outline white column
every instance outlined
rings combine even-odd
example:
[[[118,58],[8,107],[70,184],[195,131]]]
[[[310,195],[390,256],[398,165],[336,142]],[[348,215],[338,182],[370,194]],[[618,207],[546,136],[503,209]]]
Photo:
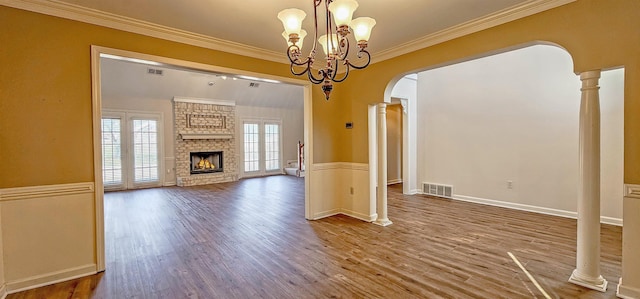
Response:
[[[377,171],[378,175],[377,182],[377,218],[374,223],[385,227],[393,223],[387,218],[387,140],[386,117],[386,103],[380,103],[377,108],[378,112],[377,117],[377,154],[378,152]]]
[[[600,123],[599,90],[598,82],[600,77],[600,69],[581,73],[580,78],[582,82],[579,131],[579,171],[580,175],[578,197],[577,246],[576,268],[570,277],[569,282],[602,292],[606,291],[607,282],[600,274]]]

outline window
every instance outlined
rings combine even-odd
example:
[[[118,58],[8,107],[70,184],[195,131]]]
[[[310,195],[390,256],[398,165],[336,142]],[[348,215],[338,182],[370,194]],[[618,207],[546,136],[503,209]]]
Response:
[[[260,170],[259,165],[259,123],[244,123],[244,172],[254,172]]]
[[[243,136],[242,141],[244,169],[244,173],[249,176],[263,175],[269,172],[273,173],[281,170],[282,165],[281,140],[281,122],[272,120],[268,121],[262,120],[248,120],[243,122],[242,131]]]
[[[122,167],[122,154],[121,149],[122,145],[121,134],[121,118],[102,118],[102,149],[103,157],[102,161],[103,177],[103,183],[106,185],[119,185],[123,184]]]
[[[279,147],[280,143],[280,133],[279,124],[265,124],[265,167],[266,171],[276,170],[280,169],[280,151]]]

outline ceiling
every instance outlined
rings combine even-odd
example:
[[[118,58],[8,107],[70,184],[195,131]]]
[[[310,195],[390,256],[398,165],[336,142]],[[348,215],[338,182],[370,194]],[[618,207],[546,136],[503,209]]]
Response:
[[[294,7],[304,10],[308,14],[302,25],[309,33],[303,48],[303,54],[311,49],[313,32],[313,0],[191,0],[187,1],[165,0],[28,0],[39,2],[49,2],[85,10],[85,14],[102,15],[151,23],[208,37],[225,43],[246,45],[253,50],[257,49],[279,59],[285,59],[286,44],[281,35],[283,28],[277,17],[278,12],[284,9]],[[396,0],[392,1],[372,0],[358,0],[359,6],[353,17],[369,16],[377,20],[368,48],[375,62],[377,52],[388,57],[410,52],[417,41],[426,40],[444,32],[453,32],[460,35],[483,29],[476,25],[486,21],[485,28],[566,3],[572,0]],[[174,96],[180,96],[215,99],[235,100],[238,105],[280,107],[295,107],[302,105],[302,101],[291,101],[302,98],[301,88],[289,85],[254,81],[260,84],[259,88],[248,87],[250,80],[222,80],[219,75],[181,69],[166,65],[156,67],[165,70],[163,77],[146,75],[149,65],[103,58],[103,94],[116,97],[121,96],[170,99]],[[323,7],[319,7],[319,21],[324,20]],[[445,40],[434,37],[437,43]],[[462,29],[465,24],[473,27]]]
[[[236,105],[245,106],[296,109],[303,109],[303,87],[275,82],[265,82],[265,79],[243,77],[235,77],[231,75],[224,75],[201,71],[184,69],[170,65],[158,64],[149,64],[102,57],[100,66],[101,74],[101,90],[103,101],[107,101],[111,99],[137,99],[170,100],[174,97],[180,97],[197,98],[205,100],[227,100],[234,101]],[[155,74],[156,70],[161,70],[162,74]],[[150,74],[149,69],[154,70],[154,74]]]
[[[187,1],[165,0],[57,0],[56,2],[66,3],[165,26],[275,52],[285,52],[286,44],[281,35],[283,28],[277,17],[278,12],[284,9],[294,7],[304,10],[308,14],[302,25],[309,33],[302,52],[308,51],[311,46],[313,19],[313,0],[191,0]],[[401,45],[463,23],[482,18],[501,11],[544,1],[536,0],[395,0],[391,1],[373,0],[358,0],[359,6],[353,17],[368,16],[376,19],[377,23],[373,31],[368,48],[375,58],[376,53],[396,48]],[[320,20],[324,20],[323,6],[319,8]]]

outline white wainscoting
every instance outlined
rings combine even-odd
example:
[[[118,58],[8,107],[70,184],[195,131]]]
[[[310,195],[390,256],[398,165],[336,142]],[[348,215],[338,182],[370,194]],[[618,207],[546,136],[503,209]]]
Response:
[[[311,177],[311,193],[314,200],[312,208],[312,219],[320,219],[338,214],[342,214],[368,222],[375,220],[375,206],[372,207],[369,201],[369,173],[367,164],[342,162],[336,162],[334,163],[323,163],[313,164],[311,168],[313,174]]]
[[[457,194],[453,194],[453,199],[463,201],[482,204],[513,209],[544,214],[569,218],[577,219],[577,212],[556,209],[509,202],[494,200],[462,195]],[[622,226],[622,219],[603,216],[601,216],[601,223],[619,226]]]
[[[640,210],[640,185],[626,184],[624,188],[623,217],[625,220],[625,225],[622,234],[622,239],[625,240],[622,245],[623,256],[622,261],[622,276],[619,281],[616,292],[618,297],[626,299],[640,298],[640,284],[637,277],[640,277],[640,257],[637,253],[640,248],[640,241],[638,237],[640,234],[640,221],[638,218],[637,211]]]
[[[0,189],[1,220],[4,260],[4,271],[6,283],[6,292],[11,293],[89,275],[96,274],[95,221],[94,183],[90,182],[79,183],[11,188]]]

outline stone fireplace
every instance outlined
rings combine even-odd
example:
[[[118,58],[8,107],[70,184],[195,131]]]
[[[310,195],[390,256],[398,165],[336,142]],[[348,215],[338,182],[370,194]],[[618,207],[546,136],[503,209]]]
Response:
[[[238,180],[235,129],[235,103],[226,101],[184,98],[174,97],[174,110],[176,161],[177,186],[189,186],[234,181]]]

